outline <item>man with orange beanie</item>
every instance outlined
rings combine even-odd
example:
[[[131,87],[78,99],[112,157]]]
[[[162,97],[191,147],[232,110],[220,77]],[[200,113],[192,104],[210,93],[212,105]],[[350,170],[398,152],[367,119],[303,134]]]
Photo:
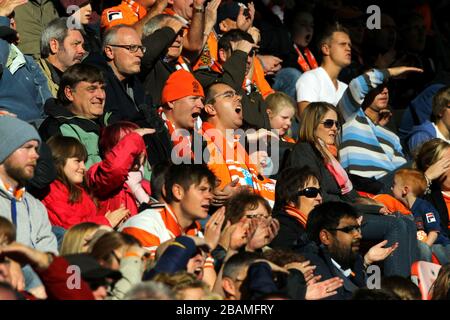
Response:
[[[194,140],[196,135],[195,131],[199,128],[200,114],[204,107],[203,103],[204,93],[203,89],[201,85],[190,72],[181,69],[171,74],[166,82],[162,92],[161,101],[162,106],[158,111],[157,118],[153,117],[149,122],[158,131],[153,135],[146,137],[146,143],[149,156],[149,160],[152,166],[159,163],[170,161],[174,163],[181,163],[182,158],[184,162],[191,163],[194,159],[193,145],[195,145]],[[202,156],[202,149],[198,148],[198,156]],[[199,146],[202,146],[201,141]]]

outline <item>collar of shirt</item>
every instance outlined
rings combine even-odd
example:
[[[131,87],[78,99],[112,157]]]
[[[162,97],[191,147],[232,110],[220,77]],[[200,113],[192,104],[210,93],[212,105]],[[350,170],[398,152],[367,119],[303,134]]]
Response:
[[[341,271],[344,275],[346,277],[348,277],[354,272],[349,268],[345,270],[343,270],[341,266],[333,259],[331,258],[332,263],[336,266],[337,269]]]
[[[0,183],[10,196],[14,197],[17,201],[21,201],[25,192],[25,187],[20,188],[18,189],[11,186],[5,182],[3,182],[0,178]]]

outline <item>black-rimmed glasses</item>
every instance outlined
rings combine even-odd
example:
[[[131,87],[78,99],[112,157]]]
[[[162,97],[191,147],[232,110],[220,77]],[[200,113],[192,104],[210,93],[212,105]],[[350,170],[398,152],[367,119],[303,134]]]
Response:
[[[118,47],[127,49],[130,53],[135,53],[139,50],[141,50],[144,55],[146,51],[146,47],[141,45],[123,45],[113,44],[109,44],[109,46],[114,47]]]
[[[340,231],[348,234],[356,232],[359,233],[361,233],[361,226],[359,225],[352,225],[348,226],[340,228],[331,228],[326,230],[333,231]]]

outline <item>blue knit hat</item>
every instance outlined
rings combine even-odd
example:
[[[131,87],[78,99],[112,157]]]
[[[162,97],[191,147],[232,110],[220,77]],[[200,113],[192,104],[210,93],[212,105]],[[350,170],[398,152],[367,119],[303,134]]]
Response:
[[[28,141],[35,140],[41,143],[41,139],[36,129],[31,125],[24,121],[17,118],[12,117],[8,116],[0,116],[0,164],[4,162],[14,151],[18,149]]]

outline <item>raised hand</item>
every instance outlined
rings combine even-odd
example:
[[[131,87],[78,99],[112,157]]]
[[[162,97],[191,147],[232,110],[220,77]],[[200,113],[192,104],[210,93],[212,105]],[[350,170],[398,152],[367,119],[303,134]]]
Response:
[[[107,219],[113,228],[117,227],[121,222],[125,220],[129,217],[130,213],[129,209],[126,209],[123,205],[118,209],[112,212],[108,211],[105,215],[106,219]]]
[[[6,17],[10,15],[14,10],[15,8],[28,2],[28,0],[0,0],[0,16],[4,16]]]
[[[241,6],[240,9],[236,22],[238,28],[243,31],[247,32],[249,29],[253,24],[255,13],[255,8],[253,2],[249,3],[247,8],[244,7],[246,6]]]
[[[371,247],[364,257],[364,260],[367,265],[369,265],[375,262],[384,260],[385,259],[396,250],[398,246],[398,242],[395,243],[391,246],[387,248],[383,248],[387,244],[387,240],[385,240]]]
[[[210,250],[214,250],[217,246],[219,242],[221,234],[222,226],[224,222],[225,218],[225,207],[221,207],[214,213],[208,221],[205,226],[205,231],[204,236],[206,244],[210,247]]]
[[[414,72],[423,73],[423,69],[418,68],[414,67],[400,66],[398,67],[388,68],[389,73],[391,77],[395,77],[400,75],[404,73],[410,72]]]

